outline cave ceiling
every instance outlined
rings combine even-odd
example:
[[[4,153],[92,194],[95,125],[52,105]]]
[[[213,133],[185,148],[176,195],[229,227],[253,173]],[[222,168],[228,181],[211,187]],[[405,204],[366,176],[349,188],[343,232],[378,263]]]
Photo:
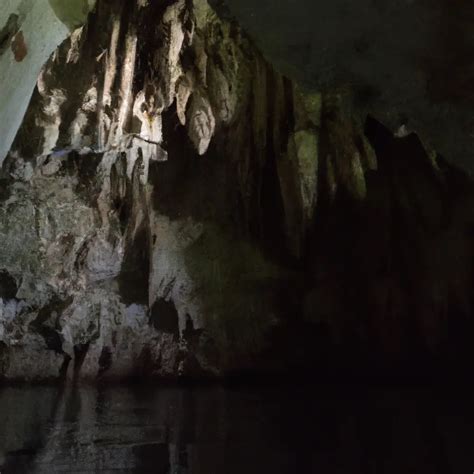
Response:
[[[474,168],[473,146],[474,140],[474,118],[472,113],[474,101],[474,2],[469,0],[213,0],[222,13],[233,16],[247,30],[267,56],[286,74],[303,82],[308,88],[321,89],[337,87],[348,88],[352,91],[355,104],[362,114],[371,113],[395,130],[404,125],[410,131],[417,131],[428,146],[434,148],[452,162],[472,172]]]

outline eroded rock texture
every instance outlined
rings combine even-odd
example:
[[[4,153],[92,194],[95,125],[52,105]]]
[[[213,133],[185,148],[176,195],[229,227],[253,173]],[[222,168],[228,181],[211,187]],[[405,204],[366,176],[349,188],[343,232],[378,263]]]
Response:
[[[391,354],[403,354],[407,340],[420,351],[441,347],[446,323],[469,321],[472,247],[469,232],[473,219],[468,206],[474,188],[467,179],[426,152],[416,136],[395,137],[372,119],[365,130],[355,117],[345,92],[307,93],[272,69],[235,23],[219,19],[204,0],[113,2],[99,1],[86,26],[74,32],[45,65],[20,132],[2,170],[0,194],[0,375],[8,379],[80,378],[84,379],[217,374],[244,369],[281,369],[294,364],[308,366],[344,352],[350,362],[360,347]]]
[[[274,137],[275,145],[282,148],[288,137],[292,85],[274,72],[235,25],[221,22],[204,2],[165,2],[99,3],[87,26],[78,30],[54,54],[39,77],[37,90],[4,170],[1,212],[1,266],[9,291],[3,295],[1,326],[3,373],[6,377],[45,378],[65,374],[91,378],[99,376],[124,376],[143,372],[159,375],[220,371],[238,358],[260,351],[264,332],[276,319],[271,303],[279,270],[252,241],[249,226],[260,227],[263,214],[262,203],[257,204],[267,158],[266,144]],[[272,185],[277,186],[276,163]],[[278,107],[270,116],[270,107]]]
[[[52,53],[67,37],[69,31],[81,26],[86,22],[89,11],[93,9],[96,0],[5,0],[0,11],[0,85],[1,89],[0,102],[0,166],[8,153],[23,119],[35,87],[39,72]]]

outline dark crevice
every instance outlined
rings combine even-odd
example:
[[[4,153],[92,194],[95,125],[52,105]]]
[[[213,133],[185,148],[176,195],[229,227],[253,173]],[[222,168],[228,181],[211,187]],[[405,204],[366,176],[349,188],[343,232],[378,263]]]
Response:
[[[12,193],[12,181],[8,179],[4,179],[0,178],[0,203],[7,201],[10,197]]]
[[[117,214],[120,224],[121,233],[124,235],[132,209],[132,194],[129,186],[127,186],[127,161],[126,154],[120,153],[111,169],[110,179],[112,208]]]
[[[198,156],[188,136],[187,130],[179,122],[174,104],[171,108],[163,113],[163,127],[164,145],[170,158],[167,162],[150,163],[150,181],[154,183],[152,202],[155,209],[173,219],[191,217],[196,220],[227,220],[232,213],[232,196],[235,190],[232,186],[230,178],[231,171],[227,160],[223,160],[219,149],[212,141],[208,152],[203,156]],[[213,185],[209,186],[210,181]]]
[[[171,301],[167,301],[162,298],[156,301],[151,308],[150,323],[157,331],[171,334],[178,338],[179,336],[179,319],[175,304]]]
[[[120,274],[118,278],[119,290],[122,300],[126,304],[148,304],[149,296],[149,287],[151,240],[150,227],[148,211],[148,198],[146,194],[146,190],[141,181],[144,166],[143,157],[139,154],[133,170],[131,180],[127,179],[125,195],[126,216],[121,225],[126,226],[124,230],[125,236],[125,251]]]
[[[78,378],[83,364],[89,349],[90,343],[85,343],[81,344],[78,344],[74,346],[74,378]]]
[[[150,246],[149,229],[143,225],[133,240],[129,241],[126,248],[121,270],[119,277],[118,276],[120,294],[124,303],[129,304],[137,303],[142,304],[147,304],[149,291],[150,251]]]
[[[99,358],[99,370],[98,375],[99,377],[109,370],[112,365],[113,359],[113,355],[112,351],[110,347],[103,347],[101,354]]]
[[[52,350],[59,354],[63,354],[62,341],[63,343],[62,337],[57,331],[53,329],[46,326],[42,326],[37,328],[37,333],[42,336],[47,346],[48,350]]]
[[[7,300],[15,298],[18,290],[17,284],[15,279],[11,276],[7,270],[0,270],[0,297]]]
[[[72,359],[68,354],[64,354],[64,359],[59,372],[59,377],[61,381],[64,381],[66,379],[69,366]]]
[[[73,299],[72,297],[65,300],[63,300],[56,298],[39,310],[38,314],[34,321],[31,322],[29,327],[34,332],[42,336],[49,351],[52,350],[59,354],[65,354],[62,347],[63,339],[60,333],[61,329],[59,325],[59,318],[67,307],[71,304]]]

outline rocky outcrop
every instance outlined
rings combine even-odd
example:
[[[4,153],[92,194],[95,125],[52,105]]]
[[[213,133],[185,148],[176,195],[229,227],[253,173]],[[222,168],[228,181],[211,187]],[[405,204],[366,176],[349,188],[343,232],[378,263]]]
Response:
[[[438,346],[446,319],[448,306],[470,313],[470,215],[453,213],[471,194],[471,182],[425,151],[415,134],[398,139],[372,119],[365,130],[353,111],[347,92],[308,93],[274,70],[234,22],[220,19],[204,0],[156,2],[139,1],[126,3],[99,1],[86,26],[73,32],[44,66],[22,126],[2,169],[0,195],[0,376],[9,379],[101,379],[139,376],[220,375],[232,370],[281,369],[292,364],[311,368],[314,360],[349,352],[357,345],[400,355],[408,339],[418,348]],[[445,254],[454,251],[459,265]],[[457,190],[456,178],[465,186]]]
[[[454,9],[452,0],[433,0],[428,2],[417,0],[359,0],[355,3],[344,0],[321,1],[293,0],[280,0],[277,4],[272,0],[209,0],[222,14],[233,14],[270,61],[291,78],[305,84],[315,90],[331,90],[337,85],[350,85],[353,90],[356,109],[361,116],[371,113],[390,128],[395,130],[404,125],[422,135],[425,141],[459,167],[474,171],[472,156],[474,77],[473,59],[474,39],[471,33],[474,20],[474,3],[469,0],[458,0]]]
[[[261,184],[270,153],[266,148],[271,139],[281,149],[288,140],[292,85],[274,71],[234,24],[220,21],[204,1],[189,2],[180,1],[163,4],[139,2],[130,6],[100,2],[86,27],[75,31],[44,67],[22,127],[4,167],[0,238],[2,245],[0,264],[6,278],[16,289],[2,296],[1,328],[3,375],[8,378],[93,377],[122,377],[143,372],[162,376],[202,372],[217,373],[243,359],[247,361],[261,349],[265,332],[276,321],[273,298],[281,269],[252,239],[263,232]],[[279,185],[274,158],[273,184]]]
[[[69,30],[79,27],[85,23],[89,11],[93,8],[95,0],[9,0],[3,3],[0,15],[0,85],[2,90],[0,101],[0,166],[6,156],[21,124],[35,86],[38,75],[42,67],[49,57],[62,41],[68,36]]]
[[[365,134],[375,150],[377,166],[362,174],[352,172],[353,182],[342,192],[322,203],[312,229],[310,272],[307,279],[313,282],[314,288],[306,293],[304,317],[317,324],[335,346],[326,355],[337,358],[356,357],[358,363],[371,364],[375,355],[379,359],[374,365],[387,368],[385,364],[406,361],[403,369],[422,376],[428,368],[443,366],[453,373],[467,368],[471,352],[469,338],[472,333],[473,236],[472,231],[474,216],[470,203],[474,195],[474,184],[466,174],[452,167],[441,157],[426,150],[418,136],[412,133],[393,134],[370,116],[365,127]],[[326,136],[331,137],[333,124],[330,120]],[[355,181],[364,176],[357,187]]]

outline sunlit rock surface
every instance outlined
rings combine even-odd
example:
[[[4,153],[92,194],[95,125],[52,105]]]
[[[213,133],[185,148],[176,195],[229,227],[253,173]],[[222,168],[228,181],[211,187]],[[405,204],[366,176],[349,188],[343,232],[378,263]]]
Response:
[[[470,352],[465,338],[471,328],[473,188],[471,180],[424,146],[416,135],[402,130],[396,136],[371,117],[362,124],[349,89],[335,89],[328,92],[307,91],[275,71],[235,23],[219,18],[204,0],[178,2],[98,2],[85,27],[74,31],[42,68],[30,106],[0,175],[0,376],[9,379],[121,379],[129,377],[215,376],[242,371],[309,371],[322,366],[370,367],[374,360],[400,360],[408,354],[453,354],[453,347],[465,348],[462,359]]]
[[[259,198],[264,166],[270,160],[275,171],[273,183],[278,185],[274,152],[266,149],[270,139],[283,151],[290,137],[293,85],[273,70],[237,26],[220,20],[204,1],[191,5],[179,0],[166,5],[136,3],[132,8],[100,1],[86,28],[77,30],[54,54],[40,73],[37,88],[20,131],[4,167],[0,238],[2,242],[0,265],[16,289],[3,296],[2,337],[3,376],[36,379],[62,376],[71,378],[124,377],[141,373],[160,376],[207,373],[216,374],[237,363],[252,364],[251,357],[263,349],[266,330],[277,322],[274,297],[280,276],[279,265],[258,246],[263,208],[252,205]],[[314,212],[313,196],[307,203],[300,199],[296,206],[311,208],[303,214]],[[315,147],[304,155],[306,163],[317,160]],[[297,187],[302,176],[299,170],[293,178]],[[275,92],[268,87],[273,82],[281,85]],[[254,85],[265,93],[254,95]],[[272,112],[273,103],[278,103],[279,110]]]
[[[22,121],[36,83],[38,75],[42,67],[49,57],[58,46],[68,35],[68,29],[76,29],[85,23],[88,13],[93,7],[95,2],[90,0],[6,0],[2,4],[0,11],[0,84],[1,88],[0,103],[0,164],[2,163],[9,150]]]

